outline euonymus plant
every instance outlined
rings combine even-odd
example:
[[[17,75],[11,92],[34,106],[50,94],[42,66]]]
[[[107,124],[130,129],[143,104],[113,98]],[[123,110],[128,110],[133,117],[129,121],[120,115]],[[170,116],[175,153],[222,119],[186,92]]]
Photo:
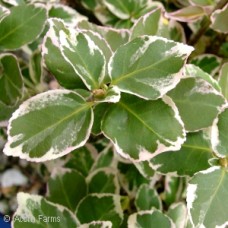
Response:
[[[210,18],[211,28],[217,31],[227,33],[227,25],[222,24],[228,8],[223,0],[217,6],[215,0],[210,3],[193,1],[188,5],[174,12],[166,12],[162,3],[143,0],[137,1],[80,1],[86,8],[94,11],[97,17],[103,24],[115,26],[116,28],[94,25],[72,8],[53,1],[22,1],[0,1],[0,106],[2,110],[0,114],[3,129],[6,125],[8,138],[3,151],[7,155],[21,158],[33,162],[44,162],[55,159],[61,160],[63,165],[54,167],[48,180],[46,197],[24,193],[18,193],[18,208],[13,217],[14,227],[64,227],[174,227],[226,227],[228,223],[228,172],[227,168],[228,144],[228,128],[227,81],[228,71],[227,62],[221,67],[221,59],[213,55],[195,55],[193,46],[187,45],[183,27],[176,21],[191,22],[204,16],[203,20]],[[58,82],[57,88],[51,89],[48,84],[50,77]],[[193,37],[190,43],[194,44],[197,35],[193,33]],[[192,23],[192,31],[200,25]],[[205,7],[212,9],[208,14],[204,11]]]

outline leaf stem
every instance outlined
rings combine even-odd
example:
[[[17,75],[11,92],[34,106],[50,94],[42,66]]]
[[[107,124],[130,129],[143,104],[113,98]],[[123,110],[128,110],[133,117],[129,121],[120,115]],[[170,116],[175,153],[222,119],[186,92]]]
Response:
[[[199,29],[197,33],[193,34],[193,35],[190,39],[188,43],[188,44],[193,46],[194,45],[198,42],[201,37],[208,29],[211,23],[210,18],[211,14],[215,11],[219,9],[222,9],[228,2],[228,0],[220,0],[211,13],[206,17],[202,20],[202,25],[200,29]]]

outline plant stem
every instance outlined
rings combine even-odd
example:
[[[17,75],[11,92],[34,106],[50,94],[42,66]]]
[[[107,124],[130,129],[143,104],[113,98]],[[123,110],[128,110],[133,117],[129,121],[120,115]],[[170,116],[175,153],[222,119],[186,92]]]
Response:
[[[193,34],[193,35],[190,39],[188,43],[188,44],[193,46],[194,45],[196,44],[201,37],[208,29],[211,23],[210,18],[211,14],[215,11],[219,9],[222,9],[228,2],[228,0],[220,0],[213,10],[208,16],[203,19],[201,28],[199,29],[197,33]]]

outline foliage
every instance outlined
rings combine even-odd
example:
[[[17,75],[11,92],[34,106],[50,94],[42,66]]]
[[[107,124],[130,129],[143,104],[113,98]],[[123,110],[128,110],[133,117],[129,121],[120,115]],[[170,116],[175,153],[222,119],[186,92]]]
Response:
[[[1,0],[0,5],[0,140],[4,154],[37,163],[39,176],[47,183],[47,192],[39,195],[20,192],[17,196],[18,207],[14,213],[12,223],[15,228],[35,226],[41,227],[48,223],[50,227],[151,227],[151,223],[156,227],[225,227],[228,223],[227,217],[228,153],[227,137],[228,127],[227,82],[228,77],[227,56],[227,17],[228,5],[227,1],[172,1],[126,0],[122,1],[106,0],[92,0],[70,1],[65,5],[58,1],[12,0]],[[57,163],[50,169],[50,162],[54,158]],[[93,19],[97,24],[88,21],[88,17]]]

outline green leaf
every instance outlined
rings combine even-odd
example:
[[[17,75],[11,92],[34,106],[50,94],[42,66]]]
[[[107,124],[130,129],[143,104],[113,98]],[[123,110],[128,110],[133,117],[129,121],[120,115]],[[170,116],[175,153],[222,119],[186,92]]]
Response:
[[[162,210],[162,204],[157,192],[156,191],[155,189],[146,184],[144,184],[140,186],[136,195],[135,201],[135,205],[138,211],[149,210],[150,210],[154,208]]]
[[[89,36],[90,38],[95,44],[101,50],[104,55],[106,62],[108,62],[113,53],[111,49],[111,48],[108,43],[99,33],[91,31],[92,30],[83,30],[83,34],[85,34]],[[106,67],[105,71],[105,75],[103,81],[105,84],[110,83],[111,79],[109,75],[108,74],[108,67],[106,63],[105,67]]]
[[[93,120],[93,115],[90,103],[86,103],[77,93],[65,90],[54,90],[43,93],[37,95],[24,102],[13,115],[9,122],[8,141],[4,149],[4,153],[8,155],[15,156],[32,161],[44,161],[60,157],[85,144],[90,134]]]
[[[149,184],[150,182],[150,180],[141,175],[141,174],[136,168],[133,164],[127,164],[119,162],[118,164],[118,168],[120,171],[119,180],[121,184],[121,186],[124,190],[128,194],[130,198],[134,198],[137,192],[139,187],[143,184]]]
[[[102,152],[100,152],[96,159],[95,163],[93,165],[91,170],[93,171],[100,168],[111,167],[113,167],[113,163],[115,162],[114,160],[114,156],[112,148],[109,147],[111,146],[107,146]]]
[[[139,162],[134,162],[135,167],[136,167],[141,174],[142,175],[146,178],[148,179],[152,179],[154,177],[155,173],[154,169],[151,166],[149,161],[143,161]]]
[[[228,33],[228,27],[227,23],[223,23],[228,20],[228,4],[227,4],[221,9],[215,10],[212,14],[210,20],[211,18],[211,28],[221,33]]]
[[[88,184],[89,193],[108,193],[119,194],[120,189],[117,176],[117,171],[114,169],[107,167],[105,168],[97,169],[88,176],[86,180]]]
[[[104,3],[110,11],[112,13],[119,18],[123,20],[128,19],[129,19],[132,12],[132,9],[133,11],[135,6],[134,2],[136,1],[127,0],[123,1],[119,0],[105,0]]]
[[[183,22],[192,22],[199,19],[206,14],[203,8],[198,6],[186,6],[188,7],[184,7],[176,11],[170,13],[166,13],[166,17],[171,18],[171,19]]]
[[[189,212],[191,224],[195,227],[205,227],[209,228],[220,227],[226,227],[228,223],[227,211],[228,209],[227,199],[228,189],[228,177],[227,170],[224,168],[214,166],[204,171],[197,173],[190,181],[187,188],[187,207]]]
[[[214,75],[217,73],[221,64],[221,58],[218,57],[218,56],[211,54],[202,54],[197,56],[191,60],[191,63],[199,67],[204,71],[213,76]]]
[[[131,30],[132,31],[131,36],[131,40],[139,36],[146,35],[159,35],[159,28],[161,25],[161,8],[157,8],[143,16],[138,19],[134,25]]]
[[[69,28],[68,31],[63,31],[61,30],[59,34],[60,44],[61,51],[67,61],[71,64],[75,71],[81,78],[89,90],[99,89],[103,82],[105,75],[105,69],[106,63],[104,55],[102,51],[87,34],[80,30],[76,30],[72,28]]]
[[[97,33],[101,35],[107,42],[113,51],[115,51],[117,48],[123,44],[127,43],[129,39],[129,31],[125,29],[116,29],[108,27],[100,26],[90,23],[87,21],[83,21],[78,23],[78,27],[81,29],[84,29],[92,31]]]
[[[187,209],[185,204],[181,202],[173,204],[169,207],[167,214],[171,219],[177,228],[181,228],[186,227],[187,219]]]
[[[172,204],[181,200],[183,200],[183,191],[185,190],[186,184],[186,179],[181,177],[177,177],[170,175],[166,175],[165,178],[164,187],[165,187],[164,191],[161,195],[163,202],[166,206],[170,206]]]
[[[43,30],[46,19],[47,19],[46,10],[41,4],[34,5],[21,5],[10,8],[10,13],[1,20],[0,23],[1,28],[0,33],[0,49],[6,49],[11,50],[19,48],[22,46],[35,40]]]
[[[42,54],[46,67],[55,77],[58,81],[60,85],[66,88],[72,89],[75,88],[85,88],[84,84],[81,79],[75,72],[73,67],[70,63],[65,60],[60,50],[60,42],[59,37],[60,31],[68,31],[63,22],[59,20],[55,19],[49,19],[49,25],[50,27],[44,39],[42,47]]]
[[[21,73],[18,62],[16,56],[15,56],[11,54],[1,54],[0,57],[0,101],[6,105],[12,105],[10,106],[17,104],[20,99],[22,98],[23,92],[23,82]]]
[[[105,102],[103,103],[98,104],[94,107],[93,112],[94,110],[94,121],[93,125],[92,132],[94,135],[98,135],[102,132],[101,127],[101,122],[106,111],[110,105],[111,104],[109,104]]]
[[[71,211],[64,207],[57,204],[52,203],[48,201],[44,198],[40,196],[36,195],[31,195],[23,192],[17,194],[18,208],[13,217],[13,227],[15,228],[48,227],[53,228],[72,227],[77,227],[77,221],[75,215]]]
[[[35,50],[37,51],[34,51],[29,61],[29,73],[32,80],[34,84],[39,84],[41,81],[43,74],[43,68],[41,60],[42,61],[41,51],[39,50]]]
[[[7,122],[10,118],[12,114],[17,108],[17,106],[8,106],[4,104],[0,101],[0,121],[6,121],[7,119]]]
[[[210,167],[208,160],[213,157],[213,151],[210,144],[209,138],[204,132],[200,131],[195,133],[187,133],[187,139],[179,151],[172,151],[163,153],[156,156],[150,160],[151,165],[154,169],[160,173],[165,174],[171,173],[180,176],[188,175],[191,176],[195,173],[199,171],[204,170]]]
[[[71,152],[70,156],[71,156],[65,167],[77,170],[79,172],[85,176],[85,177],[88,176],[89,173],[94,162],[94,156],[92,150],[86,147],[83,147]]]
[[[48,12],[49,16],[49,18],[59,18],[63,20],[66,23],[72,26],[76,26],[78,22],[83,21],[81,20],[86,20],[88,19],[77,12],[77,11],[70,7],[69,7],[66,5],[56,3],[52,5],[50,5],[50,8]]]
[[[219,92],[221,91],[221,88],[217,80],[216,80],[210,75],[197,66],[192,64],[186,64],[184,68],[185,72],[184,73],[185,77],[193,77],[200,78],[206,81],[212,86]]]
[[[153,210],[149,211],[141,211],[137,213],[135,213],[129,216],[128,223],[128,228],[136,227],[139,228],[151,227],[152,223],[154,227],[162,227],[166,228],[170,227],[170,228],[174,226],[170,218],[169,218],[161,212],[157,210]]]
[[[121,91],[132,94],[147,99],[156,99],[162,96],[174,87],[179,82],[181,75],[181,69],[184,65],[186,59],[190,54],[192,52],[193,48],[189,46],[171,41],[164,38],[153,36],[143,36],[133,40],[130,42],[118,48],[112,57],[109,63],[109,73],[112,78],[112,85],[116,85]]]
[[[211,132],[211,139],[212,147],[214,151],[217,155],[219,157],[223,157],[228,156],[228,137],[227,133],[228,129],[228,104],[227,104],[223,107],[222,111],[214,121],[213,124]]]
[[[224,63],[220,71],[219,78],[219,84],[221,88],[223,96],[227,99],[225,100],[228,100],[228,63]]]
[[[186,43],[186,38],[184,29],[181,24],[174,20],[172,20],[166,23],[168,23],[169,36],[169,40],[170,39],[177,42]],[[165,20],[164,18],[163,21]]]
[[[158,153],[171,150],[178,150],[185,139],[185,132],[183,128],[182,123],[178,116],[176,108],[170,99],[165,100],[165,98],[154,101],[146,101],[131,95],[122,95],[122,98],[120,102],[111,106],[105,115],[102,124],[102,128],[104,135],[112,141],[118,153],[122,156],[131,160],[140,161],[148,160]],[[140,137],[138,136],[140,131]]]
[[[211,126],[219,111],[219,109],[224,103],[224,99],[217,90],[216,90],[206,81],[200,78],[191,77],[185,78],[181,80],[179,84],[166,95],[170,96],[175,103],[179,111],[181,118],[185,125],[186,131],[194,131],[202,129]],[[207,113],[207,115],[202,115],[202,113]]]
[[[47,189],[48,200],[52,201],[53,203],[57,203],[62,205],[66,207],[72,211],[75,211],[76,207],[81,199],[87,194],[87,185],[84,177],[78,172],[74,170],[59,168],[55,168],[52,172],[51,176],[48,181],[48,191]]]
[[[78,228],[112,228],[112,223],[109,221],[93,221],[93,222],[85,224],[80,225]]]
[[[120,225],[123,219],[123,213],[121,207],[120,200],[120,196],[111,194],[91,194],[86,197],[81,201],[76,210],[76,215],[79,220],[81,224],[86,223],[87,223],[98,220],[99,221],[111,221],[113,226],[111,227],[115,228],[119,228]]]

